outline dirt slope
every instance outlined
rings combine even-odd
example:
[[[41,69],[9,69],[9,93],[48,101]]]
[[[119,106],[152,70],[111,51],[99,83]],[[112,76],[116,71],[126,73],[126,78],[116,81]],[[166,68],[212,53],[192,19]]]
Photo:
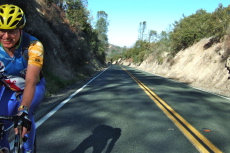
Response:
[[[178,81],[187,83],[195,87],[211,92],[229,97],[230,97],[230,81],[228,71],[225,66],[225,61],[223,61],[223,55],[225,51],[224,42],[220,43],[213,44],[210,48],[204,50],[204,45],[208,43],[210,39],[204,39],[190,47],[185,50],[180,51],[173,59],[169,60],[166,58],[163,63],[164,64],[159,65],[154,59],[154,57],[150,56],[143,62],[138,66],[132,64],[132,63],[125,61],[120,61],[120,64],[128,65],[139,69],[145,71],[160,75],[167,78],[171,78]]]

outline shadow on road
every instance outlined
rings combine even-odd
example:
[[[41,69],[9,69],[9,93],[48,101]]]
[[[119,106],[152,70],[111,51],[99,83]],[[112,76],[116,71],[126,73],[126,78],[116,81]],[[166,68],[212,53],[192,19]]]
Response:
[[[102,152],[106,147],[109,140],[111,139],[110,143],[109,143],[107,148],[105,152],[106,153],[110,153],[112,150],[116,142],[119,138],[121,135],[121,129],[119,128],[114,128],[110,126],[106,125],[100,125],[94,129],[91,135],[84,140],[83,141],[80,145],[78,145],[76,149],[71,152],[72,153],[83,153],[88,149],[92,147],[93,147],[93,153],[102,153]]]

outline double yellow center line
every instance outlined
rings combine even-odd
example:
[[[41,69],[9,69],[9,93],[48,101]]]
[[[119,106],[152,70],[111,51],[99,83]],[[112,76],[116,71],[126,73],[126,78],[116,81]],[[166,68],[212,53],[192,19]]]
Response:
[[[187,138],[197,149],[199,152],[204,153],[211,153],[209,152],[218,153],[222,153],[222,151],[220,150],[215,146],[204,136],[198,131],[181,116],[174,110],[165,102],[160,98],[152,91],[140,81],[124,68],[122,67],[120,67],[124,70],[130,75],[132,79],[136,81],[136,82],[146,93],[156,104],[167,116],[179,129]]]

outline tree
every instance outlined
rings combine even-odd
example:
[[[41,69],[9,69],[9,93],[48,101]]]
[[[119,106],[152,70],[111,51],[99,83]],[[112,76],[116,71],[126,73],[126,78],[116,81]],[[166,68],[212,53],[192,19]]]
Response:
[[[149,33],[149,37],[148,41],[151,42],[151,40],[155,41],[157,38],[157,31],[153,30],[150,30]]]
[[[71,26],[77,29],[84,30],[88,28],[89,27],[89,23],[87,22],[88,20],[89,13],[84,6],[80,0],[75,1],[77,2],[67,2],[68,6],[66,11],[67,15],[68,20],[69,18],[70,24]]]
[[[97,20],[95,28],[96,27],[97,34],[98,32],[99,40],[100,40],[105,43],[107,44],[108,42],[107,34],[108,30],[108,27],[109,23],[107,17],[108,19],[108,14],[104,11],[98,11],[97,14]]]
[[[95,30],[98,36],[99,42],[98,47],[99,45],[98,50],[96,54],[97,55],[104,58],[101,59],[105,59],[105,53],[108,49],[108,37],[107,35],[109,22],[108,21],[108,14],[104,11],[98,11],[97,14],[97,21],[95,26]]]
[[[165,41],[169,39],[169,36],[167,32],[166,31],[162,31],[160,35],[160,39],[159,37],[160,41]]]
[[[211,14],[202,9],[196,11],[196,14],[193,14],[187,17],[185,17],[178,22],[176,21],[174,24],[174,29],[172,33],[170,34],[170,38],[172,41],[172,46],[175,53],[182,49],[184,49],[190,46],[196,42],[197,42],[203,38],[208,36],[213,32],[211,32],[216,25],[212,24],[209,23],[211,15]]]
[[[144,33],[146,29],[147,25],[146,21],[142,21],[144,22],[140,22],[139,27],[139,40],[142,40],[143,42],[144,37]]]
[[[85,8],[86,6],[87,8],[88,2],[88,0],[44,0],[47,5],[49,6],[52,4],[50,3],[55,3],[57,5],[63,10],[67,9],[68,7],[68,3],[72,3],[81,2]]]

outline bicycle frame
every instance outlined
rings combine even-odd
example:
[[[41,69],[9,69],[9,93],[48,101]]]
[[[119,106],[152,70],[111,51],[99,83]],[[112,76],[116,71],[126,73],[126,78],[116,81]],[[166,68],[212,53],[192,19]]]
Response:
[[[19,132],[18,133],[17,135],[16,133],[14,140],[14,144],[13,153],[19,153],[23,151],[21,149],[23,148],[21,147],[23,143],[23,141],[21,135],[22,130],[20,129],[22,128],[19,122],[18,128],[17,126]],[[14,125],[15,121],[15,117],[13,116],[0,116],[0,120],[11,121],[13,122],[9,124],[13,124],[11,126],[6,129],[4,129],[4,127],[5,123],[3,121],[3,125],[1,130],[0,128],[1,132],[1,136],[0,138],[2,138],[6,132],[8,132]]]

